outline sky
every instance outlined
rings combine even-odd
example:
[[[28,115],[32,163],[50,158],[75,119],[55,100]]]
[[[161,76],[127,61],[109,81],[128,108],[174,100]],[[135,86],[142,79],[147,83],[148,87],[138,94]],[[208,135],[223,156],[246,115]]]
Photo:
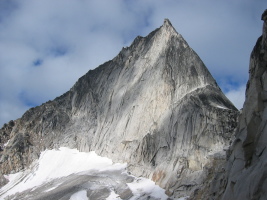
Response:
[[[225,94],[239,109],[243,106],[246,84],[248,77],[249,57],[257,39],[262,34],[262,26],[261,15],[267,7],[267,0],[170,0],[37,0],[0,0],[0,126],[9,121],[19,118],[28,109],[54,99],[70,89],[78,79],[88,71],[115,57],[123,47],[129,46],[137,35],[145,36],[163,24],[164,18],[168,18],[176,29],[201,58]]]

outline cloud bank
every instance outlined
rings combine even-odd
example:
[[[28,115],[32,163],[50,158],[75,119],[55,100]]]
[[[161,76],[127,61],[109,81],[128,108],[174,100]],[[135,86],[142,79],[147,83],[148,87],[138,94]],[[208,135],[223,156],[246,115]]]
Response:
[[[70,89],[75,82],[90,69],[94,68],[117,55],[123,46],[129,46],[135,37],[139,35],[145,36],[163,23],[163,18],[169,18],[176,29],[199,55],[226,94],[235,104],[239,109],[245,99],[233,97],[238,93],[245,93],[243,88],[248,78],[248,66],[250,53],[257,39],[261,35],[262,24],[260,17],[267,5],[265,0],[252,1],[248,0],[225,1],[219,0],[215,2],[210,0],[197,1],[169,0],[163,1],[157,0],[137,1],[109,0],[71,0],[67,2],[62,0],[27,0],[23,1],[15,0],[1,0],[0,5],[0,126],[12,119],[18,118],[29,108],[53,99]]]

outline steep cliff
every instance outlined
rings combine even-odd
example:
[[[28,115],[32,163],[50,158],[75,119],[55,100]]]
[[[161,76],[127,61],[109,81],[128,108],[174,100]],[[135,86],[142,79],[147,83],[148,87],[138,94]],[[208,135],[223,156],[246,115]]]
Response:
[[[193,199],[212,199],[235,200],[262,200],[267,199],[267,153],[266,149],[267,145],[267,66],[267,11],[266,9],[262,16],[263,23],[263,34],[257,41],[255,46],[251,54],[249,69],[249,80],[247,84],[246,94],[246,98],[235,136],[235,141],[228,151],[229,155],[226,163],[217,163],[209,168],[210,170],[211,177],[206,180],[201,190],[200,190],[194,194]]]
[[[148,177],[167,190],[168,195],[181,196],[191,194],[207,175],[203,173],[204,166],[216,160],[225,160],[225,154],[224,147],[230,145],[231,138],[236,125],[238,111],[220,90],[215,81],[197,54],[191,49],[183,38],[173,27],[167,18],[163,25],[145,37],[137,37],[130,46],[122,49],[118,56],[95,69],[90,71],[78,80],[76,84],[66,93],[54,100],[29,110],[19,119],[6,124],[0,131],[1,156],[0,165],[1,173],[5,174],[23,169],[39,156],[40,152],[47,148],[57,148],[61,146],[76,148],[82,151],[95,151],[99,154],[111,158],[115,161],[128,163],[128,168],[133,174]]]
[[[251,54],[249,73],[249,80],[247,84],[246,97],[242,114],[239,123],[235,143],[231,149],[231,155],[228,161],[228,175],[227,186],[222,199],[241,199],[262,200],[267,198],[267,153],[266,149],[267,145],[267,71],[267,9],[262,16],[262,20],[264,21],[263,28],[263,34],[258,40]]]

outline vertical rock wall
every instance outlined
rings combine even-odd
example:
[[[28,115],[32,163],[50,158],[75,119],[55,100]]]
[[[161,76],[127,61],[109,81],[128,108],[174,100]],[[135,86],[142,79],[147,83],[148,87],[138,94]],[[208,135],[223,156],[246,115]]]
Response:
[[[231,149],[231,154],[228,161],[227,172],[228,173],[227,186],[222,198],[225,200],[243,200],[247,199],[254,200],[262,200],[267,199],[267,10],[262,14],[263,26],[263,34],[258,40],[251,54],[249,73],[249,80],[247,84],[246,97],[242,114],[240,119],[235,143]]]
[[[229,149],[227,162],[217,162],[209,166],[207,172],[209,175],[203,184],[201,189],[195,192],[191,199],[212,199],[235,200],[263,200],[267,199],[267,10],[262,14],[263,26],[263,34],[257,41],[255,46],[251,54],[249,69],[249,80],[247,84],[246,94],[246,98],[242,112],[239,121],[236,133],[236,138],[233,144]]]

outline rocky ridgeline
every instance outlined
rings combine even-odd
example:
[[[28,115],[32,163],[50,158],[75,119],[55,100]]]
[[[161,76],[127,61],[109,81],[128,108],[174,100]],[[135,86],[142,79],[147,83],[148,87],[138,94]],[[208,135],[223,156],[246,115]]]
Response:
[[[266,9],[261,18],[264,22],[263,27],[263,34],[257,41],[255,46],[251,54],[249,70],[249,80],[247,84],[246,97],[242,113],[239,120],[234,142],[229,151],[229,155],[226,162],[216,163],[206,172],[210,174],[202,187],[202,189],[197,191],[192,197],[192,199],[203,199],[244,200],[263,200],[267,199],[267,123],[267,11]]]
[[[66,93],[54,100],[29,110],[19,119],[6,124],[0,131],[1,158],[0,163],[1,174],[16,172],[26,167],[39,156],[40,152],[47,148],[57,148],[61,146],[65,146],[83,151],[96,151],[99,155],[108,157],[117,162],[128,162],[128,168],[133,174],[150,178],[166,190],[167,194],[176,197],[191,195],[206,180],[209,175],[205,170],[212,169],[213,163],[225,161],[225,150],[230,144],[237,122],[238,111],[224,95],[199,57],[188,45],[181,35],[174,28],[166,18],[163,25],[145,37],[137,37],[130,47],[123,48],[117,57],[90,71],[78,80],[76,84]]]

